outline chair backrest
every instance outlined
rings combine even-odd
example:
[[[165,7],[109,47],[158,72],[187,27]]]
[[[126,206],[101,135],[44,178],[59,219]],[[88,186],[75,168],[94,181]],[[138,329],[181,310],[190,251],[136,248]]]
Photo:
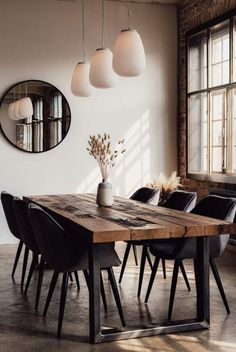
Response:
[[[33,232],[28,216],[28,203],[16,197],[14,197],[12,201],[13,207],[13,208],[17,222],[21,237],[26,246],[36,254],[40,253],[39,252],[37,244],[35,240]]]
[[[234,198],[223,197],[215,195],[209,195],[198,203],[194,209],[190,212],[192,213],[205,216],[223,220],[233,222],[235,214],[236,208],[236,199]],[[229,234],[223,234],[225,235],[214,236],[210,237],[210,257],[216,257],[221,255],[225,249],[229,238]]]
[[[12,203],[14,196],[4,191],[2,192],[1,193],[1,200],[7,223],[10,230],[13,235],[17,238],[21,240],[21,237],[18,225],[13,208],[13,205]]]
[[[170,193],[167,199],[161,206],[171,209],[189,212],[193,209],[196,203],[197,197],[197,196],[196,192],[190,192],[179,190],[177,190]]]
[[[158,204],[160,193],[160,191],[161,190],[148,187],[141,187],[143,188],[139,188],[130,198],[130,199],[138,201],[149,204],[156,205]]]
[[[72,253],[74,248],[73,243],[70,241],[71,237],[59,223],[53,219],[53,217],[46,212],[41,208],[34,204],[29,204],[28,209],[28,214],[30,223],[33,230],[33,233],[40,252],[47,263],[55,270],[59,272],[67,271],[69,265],[70,267]]]
[[[236,191],[222,189],[218,189],[212,188],[213,189],[209,189],[209,195],[216,195],[229,198],[236,198]],[[236,222],[236,213],[233,221],[235,224]],[[234,236],[235,238],[235,235]]]

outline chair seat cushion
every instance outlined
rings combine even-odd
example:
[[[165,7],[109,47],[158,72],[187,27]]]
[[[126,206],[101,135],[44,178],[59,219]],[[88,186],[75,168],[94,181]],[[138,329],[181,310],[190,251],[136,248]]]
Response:
[[[185,259],[196,258],[197,243],[196,236],[191,238],[170,239],[162,240],[156,240],[152,245],[150,242],[150,251],[153,255],[163,259]],[[209,254],[212,259],[221,255],[228,241],[229,236],[227,233],[226,235],[212,236],[209,239]]]
[[[150,251],[153,255],[162,259],[170,259],[172,260],[177,259],[194,258],[196,254],[196,239],[194,238],[183,239],[181,238],[174,238],[172,239],[155,240],[155,243],[151,244],[150,242]]]
[[[76,250],[76,247],[74,252],[68,260],[66,264],[65,260],[60,270],[62,272],[69,272],[81,270],[88,270],[89,268],[88,257],[88,248],[79,246]],[[121,262],[114,248],[114,244],[113,243],[109,243],[107,244],[103,244],[99,245],[100,259],[100,269],[104,269],[115,266],[120,266]],[[76,255],[76,251],[77,251],[78,255]],[[60,263],[57,264],[60,265]]]

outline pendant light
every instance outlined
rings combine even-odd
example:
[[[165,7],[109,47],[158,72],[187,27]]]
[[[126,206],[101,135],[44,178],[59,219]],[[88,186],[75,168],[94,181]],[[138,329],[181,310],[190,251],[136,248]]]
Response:
[[[19,120],[23,118],[19,113],[20,101],[21,100],[16,100],[18,101],[15,101],[13,110],[14,120]]]
[[[33,114],[33,105],[31,100],[29,96],[28,98],[27,83],[27,81],[25,85],[26,92],[26,96],[20,100],[19,109],[19,113],[22,119],[23,118],[31,118]]]
[[[113,55],[110,49],[104,47],[104,17],[105,13],[104,0],[102,0],[102,33],[101,48],[97,49],[92,59],[91,64],[89,78],[92,85],[97,88],[110,88],[115,86],[117,80],[117,76],[114,71],[112,65]]]
[[[20,106],[20,86],[19,84],[18,100],[15,101],[14,106],[13,112],[14,118],[15,120],[19,120],[23,118],[20,114],[19,110]]]
[[[82,0],[82,30],[83,52],[83,61],[78,63],[77,64],[74,69],[72,77],[71,86],[71,90],[72,92],[75,96],[88,97],[92,95],[94,91],[94,87],[90,84],[89,79],[90,63],[86,62],[85,41],[85,31],[84,10],[84,0]]]
[[[14,110],[15,102],[15,87],[13,90],[14,97],[14,101],[13,102],[9,104],[8,111],[8,116],[11,120],[15,120]]]
[[[118,75],[128,77],[137,76],[143,73],[145,69],[145,53],[142,41],[140,36],[136,30],[132,28],[131,9],[131,0],[129,0],[128,5],[129,26],[128,29],[122,30],[116,39],[113,54],[113,67],[115,71]]]
[[[14,114],[14,102],[13,102],[9,104],[8,111],[8,117],[13,120],[15,119]]]

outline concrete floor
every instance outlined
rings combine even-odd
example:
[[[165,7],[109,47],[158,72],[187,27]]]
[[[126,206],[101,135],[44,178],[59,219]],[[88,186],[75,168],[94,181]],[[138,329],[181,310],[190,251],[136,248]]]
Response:
[[[140,338],[96,345],[90,345],[87,338],[88,334],[88,292],[83,278],[80,273],[81,290],[78,292],[74,283],[70,284],[68,293],[61,341],[56,339],[56,335],[59,297],[60,291],[58,286],[49,309],[47,319],[42,319],[42,310],[52,273],[50,270],[46,271],[41,298],[41,302],[38,314],[34,312],[35,286],[37,279],[37,272],[34,278],[27,297],[21,294],[20,285],[21,262],[18,268],[14,283],[10,275],[16,248],[16,245],[0,245],[0,352],[38,352],[42,351],[47,352],[55,351],[72,352],[76,351],[91,352],[118,352],[138,352],[155,351],[168,352],[172,351],[185,352],[189,351],[200,352],[210,351],[221,352],[236,351],[236,280],[235,276],[236,254],[226,251],[217,262],[224,284],[232,314],[227,315],[214,282],[211,278],[211,327],[208,331],[174,334],[156,337]],[[145,305],[142,300],[145,293],[150,272],[148,266],[145,274],[142,299],[138,301],[136,297],[138,274],[138,268],[134,264],[132,254],[120,288],[120,292],[125,314],[127,325],[132,326],[139,320],[143,322],[157,322],[166,318],[167,314],[169,293],[172,269],[172,262],[167,262],[167,280],[163,280],[161,270],[159,270],[157,279],[150,297],[149,304]],[[195,289],[191,262],[186,262],[187,273],[193,290],[189,293],[186,289],[181,276],[178,282],[177,293],[174,307],[173,318],[180,319],[195,316]],[[108,301],[108,313],[104,313],[103,308],[101,313],[104,326],[121,326],[107,279],[108,275],[104,274],[105,288]],[[122,243],[117,246],[117,250],[122,259],[124,244]],[[115,272],[118,279],[120,268],[116,268]]]

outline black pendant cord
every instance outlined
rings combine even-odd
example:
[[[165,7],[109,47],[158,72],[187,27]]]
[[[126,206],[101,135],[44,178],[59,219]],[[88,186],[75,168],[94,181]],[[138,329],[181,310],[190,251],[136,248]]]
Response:
[[[129,0],[128,5],[128,9],[129,23],[129,28],[127,29],[131,30],[132,28],[132,17],[131,4],[131,0]]]
[[[104,47],[105,36],[104,35],[104,26],[105,10],[105,5],[104,0],[102,0],[102,31],[101,46],[102,50]]]
[[[85,41],[85,23],[84,8],[84,0],[82,0],[82,34],[83,50],[83,62],[86,62],[86,56]]]

